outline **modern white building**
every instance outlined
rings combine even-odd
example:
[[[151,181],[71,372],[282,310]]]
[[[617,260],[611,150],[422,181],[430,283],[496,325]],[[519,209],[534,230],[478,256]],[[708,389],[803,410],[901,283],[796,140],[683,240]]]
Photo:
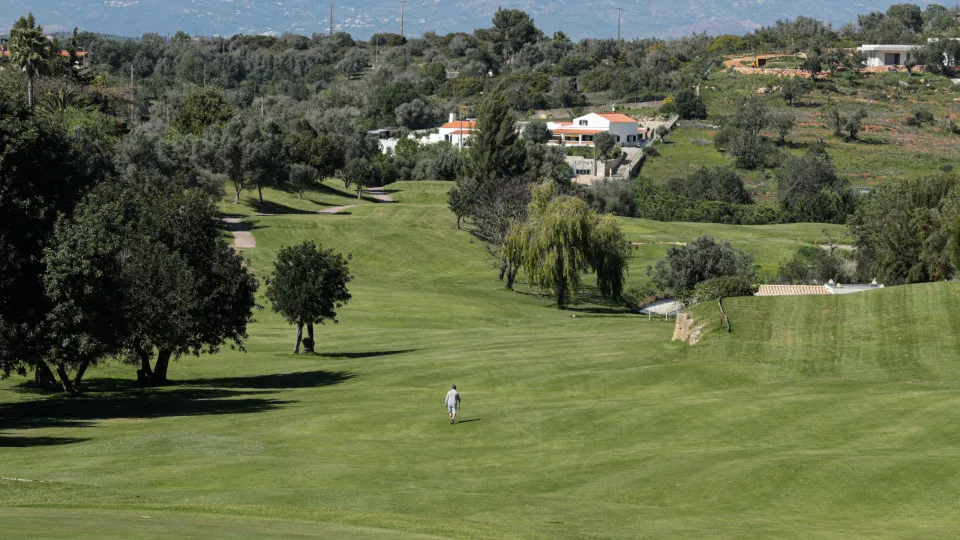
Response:
[[[865,56],[865,66],[870,67],[893,66],[902,66],[916,59],[917,50],[922,47],[919,45],[914,45],[872,44],[872,45],[860,45],[857,50]]]
[[[614,136],[617,144],[622,147],[638,146],[641,140],[638,121],[626,115],[618,113],[591,113],[575,118],[569,122],[551,122],[547,124],[553,135],[553,142],[558,144],[579,146],[592,145],[595,135],[602,132],[607,132]]]

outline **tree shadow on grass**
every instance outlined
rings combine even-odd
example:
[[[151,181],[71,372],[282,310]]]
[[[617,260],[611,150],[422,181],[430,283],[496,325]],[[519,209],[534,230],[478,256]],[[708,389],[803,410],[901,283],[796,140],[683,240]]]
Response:
[[[337,352],[315,353],[313,355],[325,358],[343,358],[356,359],[369,358],[401,354],[418,351],[420,349],[403,349],[401,350],[388,350],[378,351],[356,352]]]
[[[257,376],[196,379],[174,383],[193,386],[205,386],[217,388],[285,389],[312,388],[335,385],[349,380],[355,377],[354,373],[319,370],[315,371],[280,374],[270,374]]]
[[[117,419],[146,419],[185,416],[199,416],[266,412],[294,402],[290,401],[247,396],[271,392],[244,392],[220,389],[198,388],[138,388],[116,391],[103,394],[68,398],[62,396],[0,404],[0,430],[59,427],[91,427],[98,421]],[[94,381],[90,381],[86,389],[96,388]]]
[[[225,230],[229,232],[236,232],[243,231],[247,232],[256,230],[261,229],[269,228],[268,226],[262,225],[256,225],[248,221],[242,221],[238,223],[223,222],[223,225]]]
[[[0,448],[25,448],[45,446],[53,446],[85,442],[89,440],[88,438],[58,437],[34,437],[4,436],[0,435]]]
[[[45,428],[92,427],[105,420],[126,419],[151,419],[155,418],[259,413],[274,410],[295,402],[262,397],[283,389],[302,388],[314,388],[339,384],[355,377],[351,372],[318,371],[239,377],[212,378],[174,381],[163,387],[144,387],[132,379],[108,378],[90,378],[81,386],[85,395],[69,397],[64,395],[48,396],[10,403],[0,403],[0,431]],[[29,437],[0,435],[0,447],[19,447],[48,446],[84,442],[90,439],[63,437]],[[32,393],[38,391],[22,384],[17,391]],[[380,354],[388,354],[399,351],[384,351]]]
[[[263,214],[275,214],[279,215],[290,214],[314,214],[315,211],[294,208],[283,204],[271,201],[265,201],[261,202],[257,199],[247,200],[247,204],[258,213]]]

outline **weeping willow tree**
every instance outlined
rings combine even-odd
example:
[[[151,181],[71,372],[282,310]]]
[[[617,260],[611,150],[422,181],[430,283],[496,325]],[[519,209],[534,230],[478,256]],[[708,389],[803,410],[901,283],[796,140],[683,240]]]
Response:
[[[629,247],[613,216],[598,217],[582,199],[567,195],[557,195],[554,183],[544,183],[534,188],[532,200],[527,209],[528,220],[513,227],[505,243],[505,256],[512,262],[518,263],[528,277],[531,284],[554,293],[559,308],[575,301],[577,292],[582,288],[583,275],[590,270],[596,272],[598,288],[604,297],[616,300],[621,296],[629,255]]]
[[[597,285],[603,297],[619,301],[623,293],[625,277],[628,270],[628,262],[631,255],[629,244],[614,216],[609,213],[599,218],[594,228],[591,240],[591,263],[597,279]]]

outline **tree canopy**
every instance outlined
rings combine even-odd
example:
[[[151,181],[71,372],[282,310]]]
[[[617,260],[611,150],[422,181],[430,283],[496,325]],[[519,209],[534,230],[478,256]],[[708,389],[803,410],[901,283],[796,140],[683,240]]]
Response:
[[[292,246],[284,247],[278,252],[273,271],[267,281],[267,295],[273,310],[281,315],[290,323],[296,325],[297,331],[294,353],[300,353],[303,325],[308,325],[309,333],[308,353],[314,347],[312,325],[330,320],[336,323],[337,310],[352,299],[346,285],[353,279],[348,267],[349,257],[310,241]]]

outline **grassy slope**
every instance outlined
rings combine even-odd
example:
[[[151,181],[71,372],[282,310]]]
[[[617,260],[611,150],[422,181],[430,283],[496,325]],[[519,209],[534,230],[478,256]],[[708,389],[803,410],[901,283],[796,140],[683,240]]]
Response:
[[[253,269],[262,276],[279,247],[310,237],[354,254],[353,302],[342,310],[340,324],[318,328],[318,356],[289,356],[292,328],[268,311],[260,312],[245,354],[229,350],[214,358],[181,359],[170,374],[183,382],[167,389],[137,389],[128,366],[99,367],[89,375],[90,398],[66,400],[17,391],[10,380],[0,384],[0,519],[15,536],[56,536],[54,521],[67,535],[168,536],[300,536],[355,537],[432,535],[464,537],[811,536],[948,534],[957,527],[957,392],[951,370],[957,338],[952,335],[941,346],[917,348],[904,319],[956,331],[954,284],[884,291],[889,302],[864,306],[867,297],[828,298],[854,317],[882,308],[868,319],[879,325],[875,334],[835,331],[861,345],[882,335],[886,358],[925,353],[923,377],[903,378],[852,364],[842,372],[802,371],[793,366],[818,361],[826,342],[813,338],[774,341],[784,346],[780,370],[771,368],[764,334],[739,331],[750,316],[776,332],[786,323],[797,324],[797,336],[825,327],[809,321],[807,299],[730,302],[738,334],[710,337],[694,348],[667,341],[674,325],[584,306],[560,312],[539,296],[502,291],[481,246],[454,226],[452,217],[435,198],[442,185],[412,185],[394,196],[436,204],[362,204],[346,214],[251,217],[259,247],[248,251]],[[788,247],[794,228],[706,226],[742,245],[760,248],[762,262]],[[698,226],[624,220],[632,241],[682,240],[696,235]],[[440,399],[451,381],[462,385],[465,424],[447,425]],[[817,342],[809,360],[798,343]],[[912,289],[926,292],[918,301],[907,300]],[[638,250],[652,258],[659,245]]]
[[[960,136],[942,133],[939,122],[945,117],[960,119],[960,87],[941,77],[928,75],[885,74],[866,76],[860,80],[835,79],[835,90],[817,90],[802,98],[799,106],[790,107],[776,94],[765,98],[772,109],[788,109],[796,116],[797,126],[786,139],[792,144],[781,148],[792,154],[802,153],[819,138],[823,139],[840,175],[846,177],[853,186],[874,186],[904,178],[913,178],[937,173],[943,165],[960,166]],[[660,181],[684,175],[687,170],[700,166],[727,166],[732,162],[712,147],[715,131],[682,127],[657,147],[661,154],[644,165],[642,175]],[[756,88],[783,84],[777,77],[733,74],[723,70],[714,70],[704,86],[703,95],[712,123],[721,123],[722,116],[732,114],[737,99],[756,94]],[[833,135],[824,113],[834,105],[846,112],[863,106],[869,114],[858,142],[848,142]],[[760,171],[740,171],[747,185],[760,193],[759,200],[768,200],[775,192],[774,170]],[[938,123],[918,128],[905,125],[904,119],[920,109],[932,112]],[[691,144],[694,138],[712,142],[708,147]],[[777,138],[774,132],[764,132],[767,137]],[[899,87],[899,82],[908,83],[908,88]]]

